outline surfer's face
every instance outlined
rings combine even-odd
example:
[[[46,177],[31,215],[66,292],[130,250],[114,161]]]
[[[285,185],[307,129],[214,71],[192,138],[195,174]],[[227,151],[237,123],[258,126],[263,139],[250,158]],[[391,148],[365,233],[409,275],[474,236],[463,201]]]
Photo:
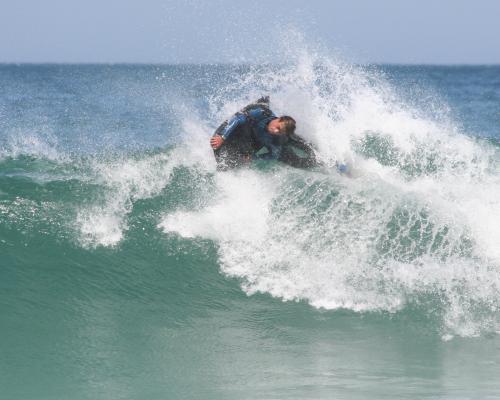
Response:
[[[286,133],[285,128],[285,123],[280,121],[278,117],[269,123],[267,129],[270,134],[277,135],[285,134]]]

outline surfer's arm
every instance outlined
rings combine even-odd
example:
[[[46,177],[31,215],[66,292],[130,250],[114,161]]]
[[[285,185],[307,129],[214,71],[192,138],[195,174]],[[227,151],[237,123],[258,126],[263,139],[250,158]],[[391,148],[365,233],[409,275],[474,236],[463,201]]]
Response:
[[[229,119],[227,124],[224,128],[219,134],[222,138],[224,142],[225,141],[228,140],[235,131],[237,127],[247,122],[247,118],[244,114],[238,113]]]
[[[224,142],[231,137],[231,136],[235,131],[237,127],[247,122],[247,117],[239,112],[232,117],[221,125],[217,130],[215,134],[211,137],[210,142],[211,147],[216,150],[221,147]]]
[[[216,134],[210,138],[210,144],[213,149],[216,150],[221,147],[224,141],[221,135]]]

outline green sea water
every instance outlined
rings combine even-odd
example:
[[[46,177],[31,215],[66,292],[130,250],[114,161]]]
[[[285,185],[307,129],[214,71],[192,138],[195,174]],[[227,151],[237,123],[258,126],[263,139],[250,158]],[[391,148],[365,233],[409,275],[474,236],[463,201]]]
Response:
[[[500,271],[498,110],[500,106],[499,67],[381,67],[364,69],[323,60],[303,62],[289,67],[171,66],[0,66],[0,237],[0,399],[500,399]],[[264,161],[236,171],[218,173],[207,140],[219,122],[262,92],[270,94],[274,110],[296,116],[301,134],[313,142],[324,165],[307,171]],[[349,165],[349,174],[340,174],[334,166],[338,161]]]

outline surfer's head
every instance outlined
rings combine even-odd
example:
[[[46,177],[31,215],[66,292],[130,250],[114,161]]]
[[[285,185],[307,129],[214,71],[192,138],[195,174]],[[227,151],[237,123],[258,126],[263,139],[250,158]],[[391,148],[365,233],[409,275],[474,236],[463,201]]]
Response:
[[[268,132],[275,135],[290,134],[294,133],[296,126],[296,121],[292,117],[288,116],[281,116],[281,117],[274,119],[269,123],[267,128]]]

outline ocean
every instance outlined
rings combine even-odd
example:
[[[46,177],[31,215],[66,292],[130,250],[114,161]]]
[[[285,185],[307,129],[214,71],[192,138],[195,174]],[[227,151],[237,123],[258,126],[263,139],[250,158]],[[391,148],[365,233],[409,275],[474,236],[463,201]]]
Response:
[[[435,66],[359,65],[313,53],[301,53],[284,65],[0,65],[0,399],[499,399],[500,393],[500,66]],[[297,169],[272,161],[257,161],[245,168],[218,173],[208,141],[216,127],[238,109],[263,95],[269,95],[275,113],[292,115],[297,121],[297,133],[313,143],[322,165],[309,169]],[[347,175],[336,170],[337,162],[348,165]]]

